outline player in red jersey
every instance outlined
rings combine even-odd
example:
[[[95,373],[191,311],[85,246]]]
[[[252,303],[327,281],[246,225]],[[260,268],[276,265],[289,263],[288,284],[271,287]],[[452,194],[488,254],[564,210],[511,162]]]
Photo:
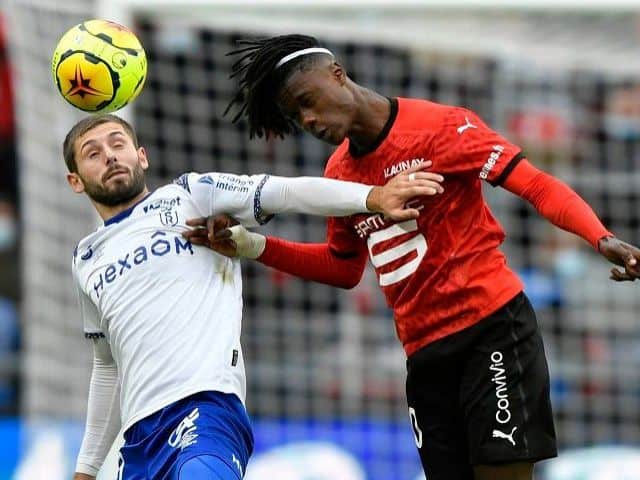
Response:
[[[422,463],[429,480],[531,480],[534,462],[557,455],[549,392],[548,368],[534,312],[523,291],[523,286],[498,248],[505,236],[482,197],[481,180],[500,186],[524,198],[555,225],[581,236],[610,261],[625,268],[611,270],[613,280],[633,280],[640,275],[640,250],[614,237],[601,223],[588,205],[565,184],[532,166],[517,147],[486,126],[478,116],[469,110],[415,99],[388,98],[352,82],[329,50],[323,49],[313,37],[288,35],[252,42],[236,53],[244,54],[235,66],[234,76],[240,76],[240,91],[233,103],[243,103],[235,120],[246,115],[252,136],[285,136],[298,126],[321,140],[339,146],[326,164],[326,177],[381,185],[403,170],[423,164],[444,175],[443,194],[415,200],[416,218],[397,223],[371,213],[329,220],[327,243],[306,244],[265,237],[237,226],[222,232],[213,232],[216,222],[208,219],[209,237],[218,251],[248,257],[303,278],[346,288],[354,287],[362,276],[367,256],[374,265],[380,285],[394,313],[397,332],[408,357],[407,395],[411,420]],[[190,234],[193,241],[202,233],[197,230]],[[192,224],[204,225],[202,218]]]

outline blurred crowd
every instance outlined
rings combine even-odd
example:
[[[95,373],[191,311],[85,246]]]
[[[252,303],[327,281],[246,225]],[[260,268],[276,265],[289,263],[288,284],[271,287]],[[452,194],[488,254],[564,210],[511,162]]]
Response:
[[[18,251],[19,211],[17,189],[17,175],[14,114],[12,98],[12,89],[5,31],[2,15],[0,11],[0,162],[2,169],[0,176],[0,415],[8,415],[17,413],[17,401],[19,328],[18,313],[20,297],[19,259]]]

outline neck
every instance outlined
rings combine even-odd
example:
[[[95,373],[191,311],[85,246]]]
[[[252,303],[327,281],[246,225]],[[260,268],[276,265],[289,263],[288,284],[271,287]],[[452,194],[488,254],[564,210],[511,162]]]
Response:
[[[127,201],[117,205],[113,206],[109,206],[92,201],[93,204],[102,220],[105,221],[115,216],[125,210],[129,208],[137,203],[146,196],[149,192],[146,185],[142,192],[137,195],[131,199]]]
[[[389,100],[376,92],[355,84],[354,95],[356,100],[357,108],[356,116],[348,134],[349,141],[361,148],[365,148],[373,143],[377,140],[387,121],[391,112]]]

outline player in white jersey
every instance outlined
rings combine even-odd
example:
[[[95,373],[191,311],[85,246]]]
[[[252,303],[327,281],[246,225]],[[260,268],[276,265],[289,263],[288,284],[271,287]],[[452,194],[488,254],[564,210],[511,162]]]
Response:
[[[139,146],[134,130],[127,122],[112,114],[85,118],[71,129],[64,142],[64,156],[69,172],[66,177],[74,193],[86,193],[105,224],[80,241],[73,256],[73,275],[78,291],[86,338],[93,340],[94,356],[85,433],[76,466],[75,480],[93,480],[122,424],[126,444],[120,449],[119,479],[241,479],[254,444],[244,405],[245,377],[240,338],[242,302],[242,285],[239,262],[191,243],[181,235],[188,229],[185,219],[225,212],[232,215],[245,226],[257,226],[277,213],[294,212],[330,216],[348,215],[365,211],[377,211],[398,220],[416,217],[418,212],[403,206],[410,197],[440,193],[440,176],[415,169],[403,173],[382,188],[312,177],[288,178],[263,175],[242,176],[222,173],[184,174],[173,183],[149,192],[144,173],[149,164],[144,148]]]

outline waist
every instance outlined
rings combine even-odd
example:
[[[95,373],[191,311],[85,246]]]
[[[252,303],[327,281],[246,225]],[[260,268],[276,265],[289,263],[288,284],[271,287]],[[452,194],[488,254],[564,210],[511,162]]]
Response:
[[[432,290],[425,289],[415,295],[408,301],[394,308],[394,314],[398,336],[408,356],[423,346],[469,327],[480,321],[502,307],[523,290],[524,286],[515,273],[505,268],[499,274],[484,278],[480,281],[471,281],[462,287],[450,283],[448,289]]]

